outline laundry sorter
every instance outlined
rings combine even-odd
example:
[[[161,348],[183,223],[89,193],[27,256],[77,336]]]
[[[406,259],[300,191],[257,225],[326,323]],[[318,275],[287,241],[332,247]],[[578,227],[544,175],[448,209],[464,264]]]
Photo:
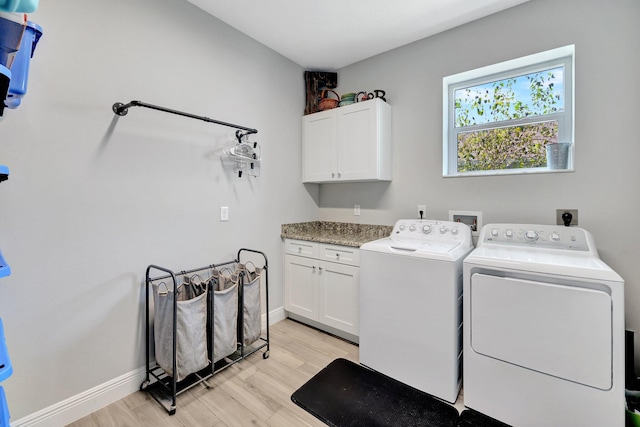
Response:
[[[238,251],[236,259],[185,271],[176,272],[156,265],[149,265],[146,271],[146,377],[139,389],[146,391],[172,415],[176,412],[176,396],[200,383],[210,387],[206,380],[218,372],[263,349],[263,359],[269,358],[268,277],[267,257],[263,252],[244,248]],[[262,288],[265,294],[266,327],[263,334],[262,321]],[[155,360],[151,360],[151,346],[155,349]]]

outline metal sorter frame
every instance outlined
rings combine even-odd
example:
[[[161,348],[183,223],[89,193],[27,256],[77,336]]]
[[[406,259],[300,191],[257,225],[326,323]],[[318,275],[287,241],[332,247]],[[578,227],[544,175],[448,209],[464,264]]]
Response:
[[[263,359],[267,359],[269,355],[269,326],[268,263],[266,255],[262,252],[251,249],[243,248],[238,251],[236,259],[218,264],[213,264],[190,270],[177,273],[169,269],[155,265],[148,265],[146,272],[146,377],[140,387],[140,391],[146,391],[172,415],[176,413],[176,396],[199,384],[203,383],[207,388],[212,388],[206,381],[216,373],[244,359],[250,355],[264,348]],[[153,282],[170,278],[173,282],[174,289],[178,288],[177,278],[189,274],[193,274],[242,262],[242,256],[245,252],[261,255],[264,261],[263,268],[264,276],[266,328],[265,335],[261,334],[259,340],[248,346],[244,345],[243,329],[242,325],[243,319],[242,307],[244,307],[243,293],[244,283],[244,273],[240,273],[240,283],[238,295],[238,335],[236,352],[215,363],[211,363],[205,368],[189,375],[179,383],[174,376],[170,376],[156,363],[151,367],[150,352],[151,341],[150,296],[150,286]],[[212,343],[211,356],[212,361],[215,343],[213,339],[213,323],[214,315],[213,292],[209,292],[207,297],[208,311],[208,319],[212,329],[206,332],[211,334]],[[173,372],[176,372],[177,357],[176,352],[176,338],[177,298],[173,298]],[[150,276],[151,270],[157,270],[167,274],[154,277]]]

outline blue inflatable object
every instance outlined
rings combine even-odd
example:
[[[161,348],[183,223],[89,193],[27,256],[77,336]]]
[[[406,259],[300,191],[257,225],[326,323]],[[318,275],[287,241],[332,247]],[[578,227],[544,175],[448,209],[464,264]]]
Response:
[[[0,99],[4,99],[8,94],[10,84],[11,76],[11,71],[3,65],[0,65]],[[4,103],[0,103],[0,118],[3,114],[3,111],[5,106]]]
[[[5,15],[0,17],[0,64],[7,68],[11,69],[14,56],[19,49],[25,28],[25,23],[23,19],[20,23],[16,21],[17,17],[14,15]]]
[[[1,252],[0,253],[0,277],[3,277],[8,276],[12,273],[10,267],[5,260]],[[2,379],[1,380],[2,373],[2,368],[0,368],[0,382]]]
[[[12,366],[9,357],[7,349],[4,335],[4,331],[1,318],[0,320],[0,382],[10,377],[13,372]]]
[[[19,50],[15,55],[11,71],[12,75],[8,93],[6,98],[5,105],[9,108],[16,109],[20,104],[22,99],[26,93],[28,81],[30,60],[33,56],[37,44],[42,34],[42,28],[37,24],[27,20],[27,23]]]
[[[0,0],[0,11],[7,12],[30,13],[35,12],[39,4],[39,0]]]
[[[6,399],[5,393],[3,387],[0,386],[0,427],[10,427],[10,416]]]

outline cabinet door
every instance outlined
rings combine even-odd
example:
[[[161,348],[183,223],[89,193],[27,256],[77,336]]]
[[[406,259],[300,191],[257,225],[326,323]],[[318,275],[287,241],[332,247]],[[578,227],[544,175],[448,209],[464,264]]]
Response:
[[[319,268],[319,321],[325,324],[355,335],[359,335],[359,268],[352,266],[328,262],[319,262]]]
[[[317,260],[297,256],[285,255],[285,309],[295,314],[303,316],[312,320],[318,320],[318,275]]]
[[[335,110],[332,110],[313,114],[302,117],[302,148],[303,168],[302,172],[303,182],[327,182],[337,179],[337,122]]]
[[[390,108],[388,104],[378,99],[354,104],[337,109],[338,117],[338,142],[337,147],[338,169],[339,179],[343,181],[360,180],[391,180],[390,119]]]

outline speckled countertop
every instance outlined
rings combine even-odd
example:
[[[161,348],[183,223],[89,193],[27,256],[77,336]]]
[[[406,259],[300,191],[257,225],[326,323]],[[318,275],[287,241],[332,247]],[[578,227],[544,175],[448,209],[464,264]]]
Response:
[[[359,247],[367,242],[387,237],[392,233],[393,226],[348,223],[319,221],[288,224],[281,225],[281,237],[284,238],[318,242],[323,243],[355,247]]]

